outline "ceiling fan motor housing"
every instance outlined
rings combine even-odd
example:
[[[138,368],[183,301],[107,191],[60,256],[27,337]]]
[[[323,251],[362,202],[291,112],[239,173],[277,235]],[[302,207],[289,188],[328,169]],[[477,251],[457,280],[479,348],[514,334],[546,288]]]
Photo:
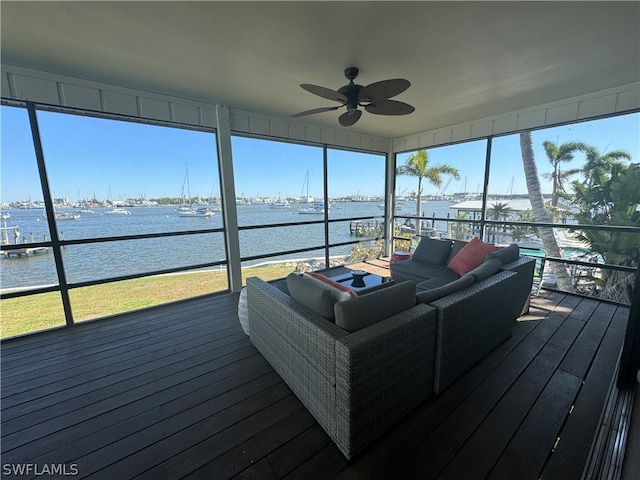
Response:
[[[358,95],[360,90],[364,86],[351,83],[344,86],[337,91],[343,95],[348,98],[345,104],[348,111],[356,110],[359,104]]]

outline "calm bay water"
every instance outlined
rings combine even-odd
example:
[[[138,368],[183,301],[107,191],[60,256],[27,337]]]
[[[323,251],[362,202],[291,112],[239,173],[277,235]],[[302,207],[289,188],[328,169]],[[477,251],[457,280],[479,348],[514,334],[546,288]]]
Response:
[[[223,261],[225,257],[224,237],[222,233],[183,236],[66,246],[63,252],[63,260],[68,282],[72,283],[215,261]],[[93,214],[81,212],[78,220],[64,220],[57,223],[59,235],[67,240],[74,239],[222,228],[222,215],[219,211],[211,218],[191,218],[179,217],[174,206],[126,208],[132,215],[108,215],[105,208],[96,208]],[[240,231],[240,246],[243,257],[299,248],[312,247],[323,243],[324,225],[316,225]],[[0,283],[2,289],[57,284],[53,253],[25,257],[8,259],[3,257],[0,263]],[[238,219],[241,226],[322,220],[322,215],[300,215],[297,210],[297,204],[288,209],[273,209],[265,205],[238,205]],[[19,226],[20,239],[39,241],[50,238],[47,221],[40,209],[6,210],[13,217],[5,221],[7,227]],[[330,219],[367,216],[382,219],[383,211],[377,202],[350,202],[334,205],[330,212]],[[349,221],[330,224],[330,242],[337,243],[355,239],[349,233]],[[445,216],[450,212],[448,200],[423,202],[423,211],[428,215]],[[288,258],[322,257],[325,253],[320,249]],[[415,203],[407,203],[396,213],[415,214]],[[348,254],[351,246],[332,248],[331,255]],[[441,231],[446,227],[437,223],[436,228]],[[13,242],[13,231],[8,231],[9,239]],[[288,257],[279,256],[273,259],[282,260]],[[71,209],[64,209],[69,212],[79,213]]]

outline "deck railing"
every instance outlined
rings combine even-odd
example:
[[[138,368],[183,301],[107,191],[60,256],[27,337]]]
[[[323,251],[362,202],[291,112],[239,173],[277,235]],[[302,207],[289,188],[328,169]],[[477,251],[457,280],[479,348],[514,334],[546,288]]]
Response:
[[[462,223],[472,226],[469,231],[488,241],[492,240],[486,238],[492,226],[509,227],[524,227],[534,229],[544,228],[563,229],[568,231],[585,230],[600,231],[621,234],[640,235],[640,228],[625,226],[593,225],[558,223],[517,222],[504,220],[470,219],[454,219],[446,217],[434,217],[407,215],[395,215],[394,222],[398,225],[402,225],[406,219],[414,221],[420,220],[426,224],[434,226],[435,222]],[[627,273],[631,279],[639,267],[635,266],[610,264],[603,261],[592,261],[575,258],[560,258],[546,255],[541,241],[537,248],[541,249],[539,255],[543,260],[540,274],[544,277],[544,272],[552,271],[551,264],[563,264],[576,287],[572,293],[588,296],[597,296],[599,279],[602,271]],[[413,246],[423,235],[400,235],[396,233],[392,236],[394,248],[397,241],[406,243],[408,238]],[[454,229],[447,228],[447,232],[438,232],[433,229],[428,230],[428,236],[452,238],[446,235],[449,231],[453,232]],[[613,298],[604,298],[605,300],[629,306],[630,300],[617,300]],[[547,282],[542,278],[542,288],[558,289],[557,285]],[[531,248],[531,244],[525,242],[525,248]],[[634,290],[639,286],[635,281],[631,280],[634,284]],[[590,282],[588,272],[593,274]]]

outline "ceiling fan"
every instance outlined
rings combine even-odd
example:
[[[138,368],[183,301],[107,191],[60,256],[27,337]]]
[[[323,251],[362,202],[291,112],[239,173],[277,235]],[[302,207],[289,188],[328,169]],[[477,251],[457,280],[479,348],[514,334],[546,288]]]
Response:
[[[403,92],[411,85],[409,81],[404,79],[393,79],[376,82],[366,86],[355,84],[353,80],[358,76],[359,70],[355,67],[349,67],[344,70],[345,77],[351,82],[335,91],[321,86],[309,84],[300,84],[303,89],[318,96],[341,103],[341,105],[332,107],[323,107],[305,111],[292,115],[292,117],[299,117],[338,109],[347,106],[347,111],[339,116],[339,124],[345,127],[353,125],[360,119],[362,112],[357,108],[362,105],[367,112],[380,115],[404,115],[412,113],[416,108],[406,103],[389,99]]]

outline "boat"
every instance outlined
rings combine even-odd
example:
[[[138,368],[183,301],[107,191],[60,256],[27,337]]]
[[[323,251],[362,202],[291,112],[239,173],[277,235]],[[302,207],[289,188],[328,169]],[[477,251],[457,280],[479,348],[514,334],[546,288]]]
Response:
[[[201,208],[196,208],[181,210],[179,212],[179,217],[205,217],[205,218],[214,216],[215,212],[211,208],[205,207],[199,207]]]
[[[396,203],[395,206],[395,210],[398,211],[402,210],[403,206],[404,205],[400,203]],[[385,210],[386,207],[384,203],[381,203],[377,205],[377,208],[381,210]]]
[[[113,208],[108,210],[103,213],[106,215],[131,215],[131,212],[122,207],[115,207]]]
[[[286,200],[282,200],[280,197],[279,199],[269,204],[269,208],[276,209],[285,209],[290,208],[290,203]]]
[[[182,204],[177,209],[179,217],[194,217],[206,218],[214,215],[214,210],[204,203],[198,198],[198,202],[194,203],[191,197],[190,190],[188,164],[185,167],[185,173],[181,193]],[[186,197],[185,194],[185,188],[186,190]]]
[[[106,206],[111,206],[103,213],[106,215],[131,215],[131,212],[123,207],[123,202],[111,202],[111,186],[109,186],[108,196],[107,197],[107,201],[102,204]]]
[[[301,208],[299,208],[298,213],[301,214],[324,214],[325,212],[324,203],[322,202],[316,202],[310,206]]]
[[[57,221],[76,220],[80,218],[80,214],[74,214],[67,212],[62,211],[58,211],[54,209],[54,217]],[[43,217],[47,218],[46,212],[47,211],[43,209]]]
[[[314,198],[309,196],[309,173],[307,169],[301,196],[301,201],[299,205],[298,212],[300,214],[309,214],[316,215],[325,213],[325,206],[323,201],[319,201]],[[306,196],[305,193],[305,188],[306,190]]]
[[[55,219],[58,221],[63,220],[61,221],[68,220],[76,220],[80,218],[80,214],[74,214],[67,212],[55,212]]]

